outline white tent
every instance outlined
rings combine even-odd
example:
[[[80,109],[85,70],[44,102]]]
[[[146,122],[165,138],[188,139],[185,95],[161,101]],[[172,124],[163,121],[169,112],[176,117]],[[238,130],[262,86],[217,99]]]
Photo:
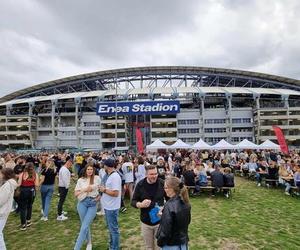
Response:
[[[158,139],[156,140],[151,144],[146,146],[146,150],[154,150],[161,149],[165,149],[169,148],[169,146],[165,144],[161,141]]]
[[[212,146],[211,145],[211,149],[218,149],[222,150],[229,149],[234,149],[234,145],[233,145],[229,143],[223,139],[216,144]]]
[[[274,143],[268,139],[269,140],[267,140],[259,145],[258,144],[258,149],[271,149],[280,150],[280,146],[278,144]]]
[[[192,149],[196,149],[201,150],[211,149],[211,146],[205,142],[201,139],[199,141],[195,143],[192,147]]]
[[[246,139],[245,139],[239,143],[235,145],[234,146],[235,149],[258,149],[258,145],[257,145]]]
[[[175,143],[170,146],[169,148],[174,149],[187,149],[191,148],[191,145],[187,144],[180,139],[178,139]]]

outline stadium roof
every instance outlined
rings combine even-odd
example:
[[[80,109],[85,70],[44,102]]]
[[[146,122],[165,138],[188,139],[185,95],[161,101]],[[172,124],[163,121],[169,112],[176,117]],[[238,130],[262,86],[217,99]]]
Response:
[[[118,90],[117,94],[121,96],[126,96],[140,94],[144,95],[155,94],[170,95],[191,93],[218,94],[237,94],[260,95],[290,96],[288,95],[300,96],[300,91],[297,91],[285,89],[279,89],[257,88],[225,87],[181,87],[173,88],[169,87],[161,88],[163,87],[159,87],[152,89],[140,89]],[[46,101],[68,99],[82,98],[89,97],[99,97],[112,96],[116,94],[116,90],[108,90],[106,91],[100,91],[80,92],[63,94],[59,94],[47,96],[43,96],[27,98],[17,99],[1,103],[0,102],[0,106],[17,104],[26,103]]]
[[[102,91],[111,89],[111,94],[115,85],[121,90],[117,91],[124,92],[120,89],[145,89],[154,89],[169,87],[216,87],[215,91],[221,91],[218,87],[246,87],[261,88],[290,89],[292,94],[293,90],[300,91],[300,80],[273,75],[255,72],[229,69],[201,67],[167,66],[158,66],[156,67],[145,67],[129,68],[101,71],[73,76],[55,80],[39,84],[26,88],[17,91],[0,98],[0,103],[5,103],[13,99],[28,98],[39,96],[45,96],[45,99],[61,94],[65,97],[65,93],[70,93],[70,98],[73,98],[72,92],[75,97],[81,95],[77,92],[84,92],[83,95],[90,95],[85,92]],[[161,81],[161,86],[157,85],[157,81]],[[234,88],[234,90],[226,89],[230,92],[238,90]],[[289,95],[288,90],[286,90],[286,94]],[[37,98],[36,101],[43,100]],[[214,90],[212,88],[209,92]]]

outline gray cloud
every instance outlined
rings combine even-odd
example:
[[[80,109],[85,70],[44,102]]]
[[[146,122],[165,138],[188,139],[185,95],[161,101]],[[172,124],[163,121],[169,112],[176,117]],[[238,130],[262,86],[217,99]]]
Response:
[[[59,78],[82,73],[121,67],[156,65],[188,65],[232,68],[257,71],[299,78],[300,34],[300,25],[298,16],[300,5],[298,0],[285,0],[249,1],[235,0],[213,1],[182,1],[178,0],[158,1],[142,1],[138,0],[120,1],[82,1],[78,0],[46,1],[29,0],[20,2],[10,1],[1,1],[0,6],[0,79],[1,89],[0,96],[24,87]]]

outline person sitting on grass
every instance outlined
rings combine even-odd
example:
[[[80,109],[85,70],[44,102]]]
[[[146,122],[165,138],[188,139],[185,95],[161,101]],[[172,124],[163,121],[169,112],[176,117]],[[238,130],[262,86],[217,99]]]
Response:
[[[231,169],[228,167],[227,166],[224,170],[224,176],[223,174],[224,180],[224,187],[234,187],[234,175],[235,174],[231,173]],[[224,189],[226,190],[224,190],[224,194],[228,199],[229,197],[229,190]]]

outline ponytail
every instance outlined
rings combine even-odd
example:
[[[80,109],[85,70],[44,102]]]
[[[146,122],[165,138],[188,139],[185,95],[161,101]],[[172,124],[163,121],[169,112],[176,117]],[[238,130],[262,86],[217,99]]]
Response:
[[[183,201],[187,204],[189,204],[189,194],[188,190],[186,186],[182,186],[184,187],[180,190],[180,196]]]
[[[180,196],[181,199],[187,204],[189,204],[189,195],[187,187],[181,182],[179,178],[172,176],[171,176],[166,179],[166,185],[174,190],[175,193]]]

